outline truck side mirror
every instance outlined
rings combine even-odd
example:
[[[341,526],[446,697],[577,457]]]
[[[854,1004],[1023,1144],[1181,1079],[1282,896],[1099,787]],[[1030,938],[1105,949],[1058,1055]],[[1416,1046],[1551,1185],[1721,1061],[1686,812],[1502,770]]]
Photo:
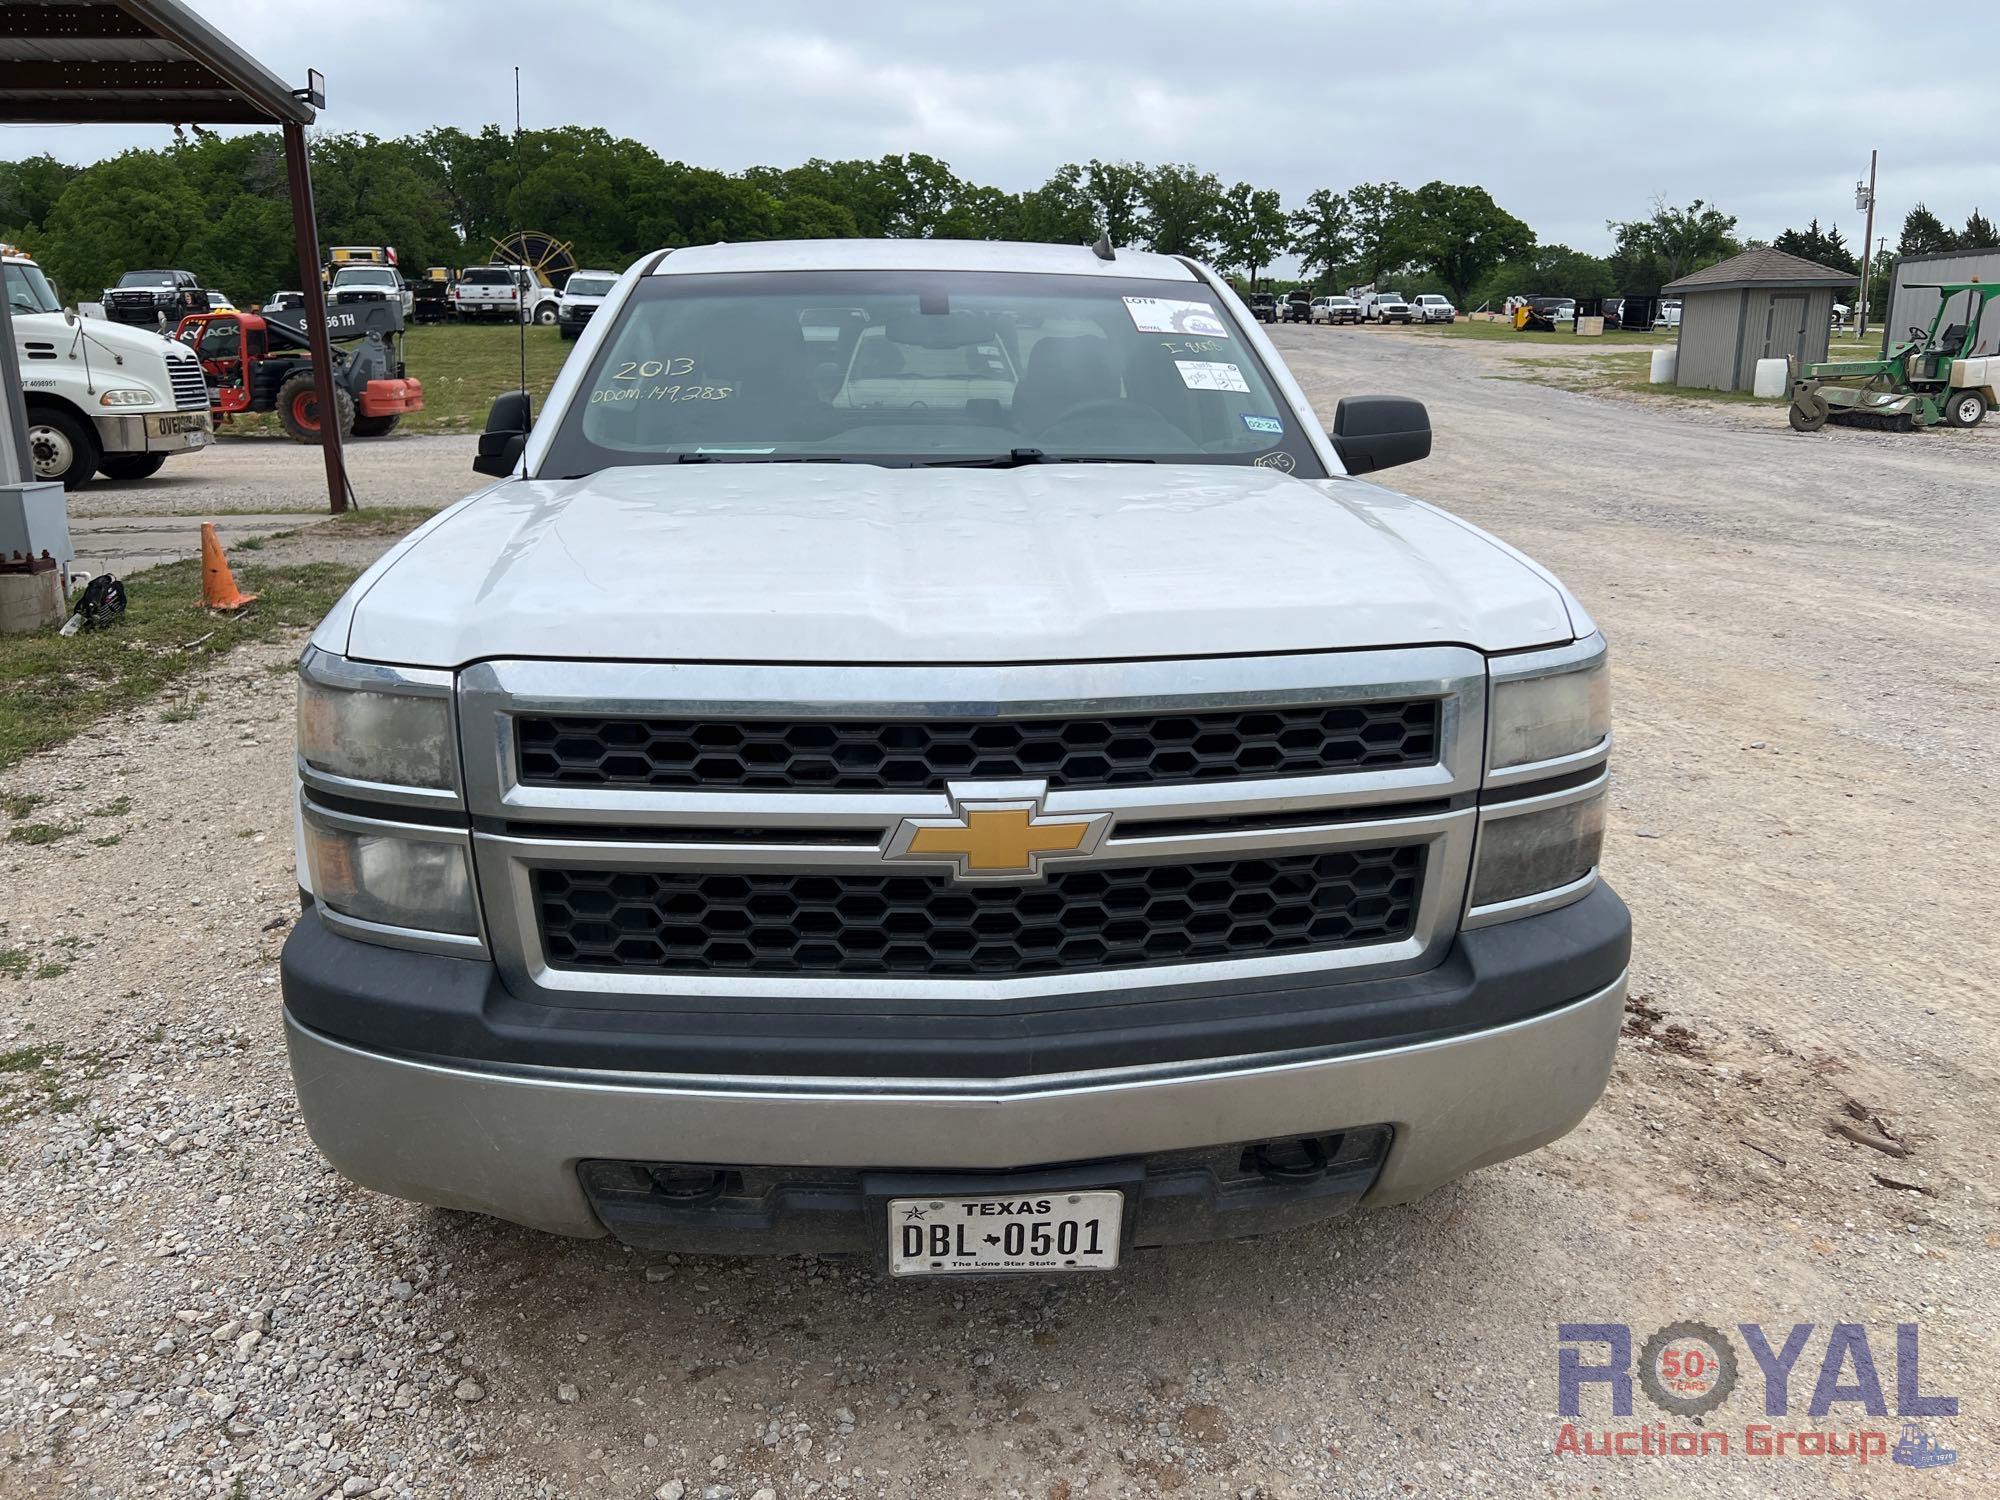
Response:
[[[512,474],[520,461],[532,421],[531,401],[527,392],[517,390],[502,394],[492,403],[485,428],[480,437],[473,465],[475,472],[488,476],[504,478]]]
[[[1360,396],[1342,398],[1337,405],[1334,424],[1329,437],[1348,474],[1360,475],[1427,458],[1432,449],[1432,433],[1426,407],[1419,400],[1392,396]]]

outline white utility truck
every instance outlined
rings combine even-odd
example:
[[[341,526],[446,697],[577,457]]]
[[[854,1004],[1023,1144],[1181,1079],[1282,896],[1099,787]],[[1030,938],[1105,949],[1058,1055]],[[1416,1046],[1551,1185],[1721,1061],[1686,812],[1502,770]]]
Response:
[[[189,348],[152,331],[66,313],[41,269],[26,254],[0,253],[28,422],[29,445],[36,478],[78,489],[99,474],[118,481],[148,478],[173,454],[206,447],[213,439],[209,392],[200,362]]]

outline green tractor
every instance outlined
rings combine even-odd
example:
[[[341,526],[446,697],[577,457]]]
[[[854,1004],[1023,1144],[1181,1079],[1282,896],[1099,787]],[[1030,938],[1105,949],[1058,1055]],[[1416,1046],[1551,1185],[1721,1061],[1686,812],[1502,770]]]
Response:
[[[1890,347],[1882,358],[1812,364],[1793,387],[1789,419],[1794,430],[1813,433],[1830,420],[1906,431],[1940,424],[1967,428],[1977,425],[1996,402],[1996,385],[2000,385],[2000,355],[1974,356],[1988,302],[2000,295],[2000,283],[1912,284],[1912,289],[1936,289],[1942,293],[1937,313],[1928,329],[1912,325],[1909,340]]]

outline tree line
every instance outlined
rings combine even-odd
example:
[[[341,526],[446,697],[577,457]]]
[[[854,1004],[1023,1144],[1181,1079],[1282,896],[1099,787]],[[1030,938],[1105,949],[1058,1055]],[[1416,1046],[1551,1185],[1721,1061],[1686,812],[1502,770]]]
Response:
[[[394,244],[404,269],[486,263],[497,240],[518,228],[542,229],[572,243],[579,264],[617,269],[651,249],[711,242],[851,236],[982,238],[1085,244],[1105,233],[1116,244],[1205,259],[1249,288],[1332,290],[1367,284],[1443,293],[1469,309],[1527,291],[1576,296],[1645,292],[1739,250],[1734,218],[1699,200],[1684,208],[1658,202],[1649,216],[1608,225],[1615,247],[1606,257],[1547,242],[1478,186],[1433,181],[1411,189],[1391,180],[1315,190],[1289,212],[1275,190],[1222,180],[1192,164],[1093,160],[1062,165],[1038,187],[1017,193],[970,181],[923,152],[723,172],[664,159],[645,144],[588,126],[509,133],[490,125],[475,133],[448,127],[397,138],[321,133],[310,144],[321,244]],[[128,268],[182,267],[241,301],[300,284],[278,137],[200,133],[159,150],[132,150],[81,168],[45,156],[0,163],[0,239],[30,248],[71,300],[88,300]],[[1810,258],[1855,268],[1837,229],[1823,236],[1816,222],[1775,242]],[[1905,224],[1904,251],[1960,242],[1920,206]],[[1304,280],[1279,284],[1266,274],[1284,256],[1296,257]],[[1991,237],[1992,227],[1975,211],[1965,234]]]

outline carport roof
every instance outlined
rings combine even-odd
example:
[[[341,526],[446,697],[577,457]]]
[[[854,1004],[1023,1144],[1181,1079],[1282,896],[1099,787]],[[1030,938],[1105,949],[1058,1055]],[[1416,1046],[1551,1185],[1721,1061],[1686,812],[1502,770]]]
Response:
[[[14,121],[239,124],[312,123],[315,107],[178,0],[67,0],[63,3],[0,3],[0,119]]]
[[[1858,279],[1855,273],[1843,272],[1767,246],[1752,248],[1719,263],[1673,281],[1660,289],[1665,293],[1733,290],[1748,287],[1812,287],[1826,285],[1851,285]]]

